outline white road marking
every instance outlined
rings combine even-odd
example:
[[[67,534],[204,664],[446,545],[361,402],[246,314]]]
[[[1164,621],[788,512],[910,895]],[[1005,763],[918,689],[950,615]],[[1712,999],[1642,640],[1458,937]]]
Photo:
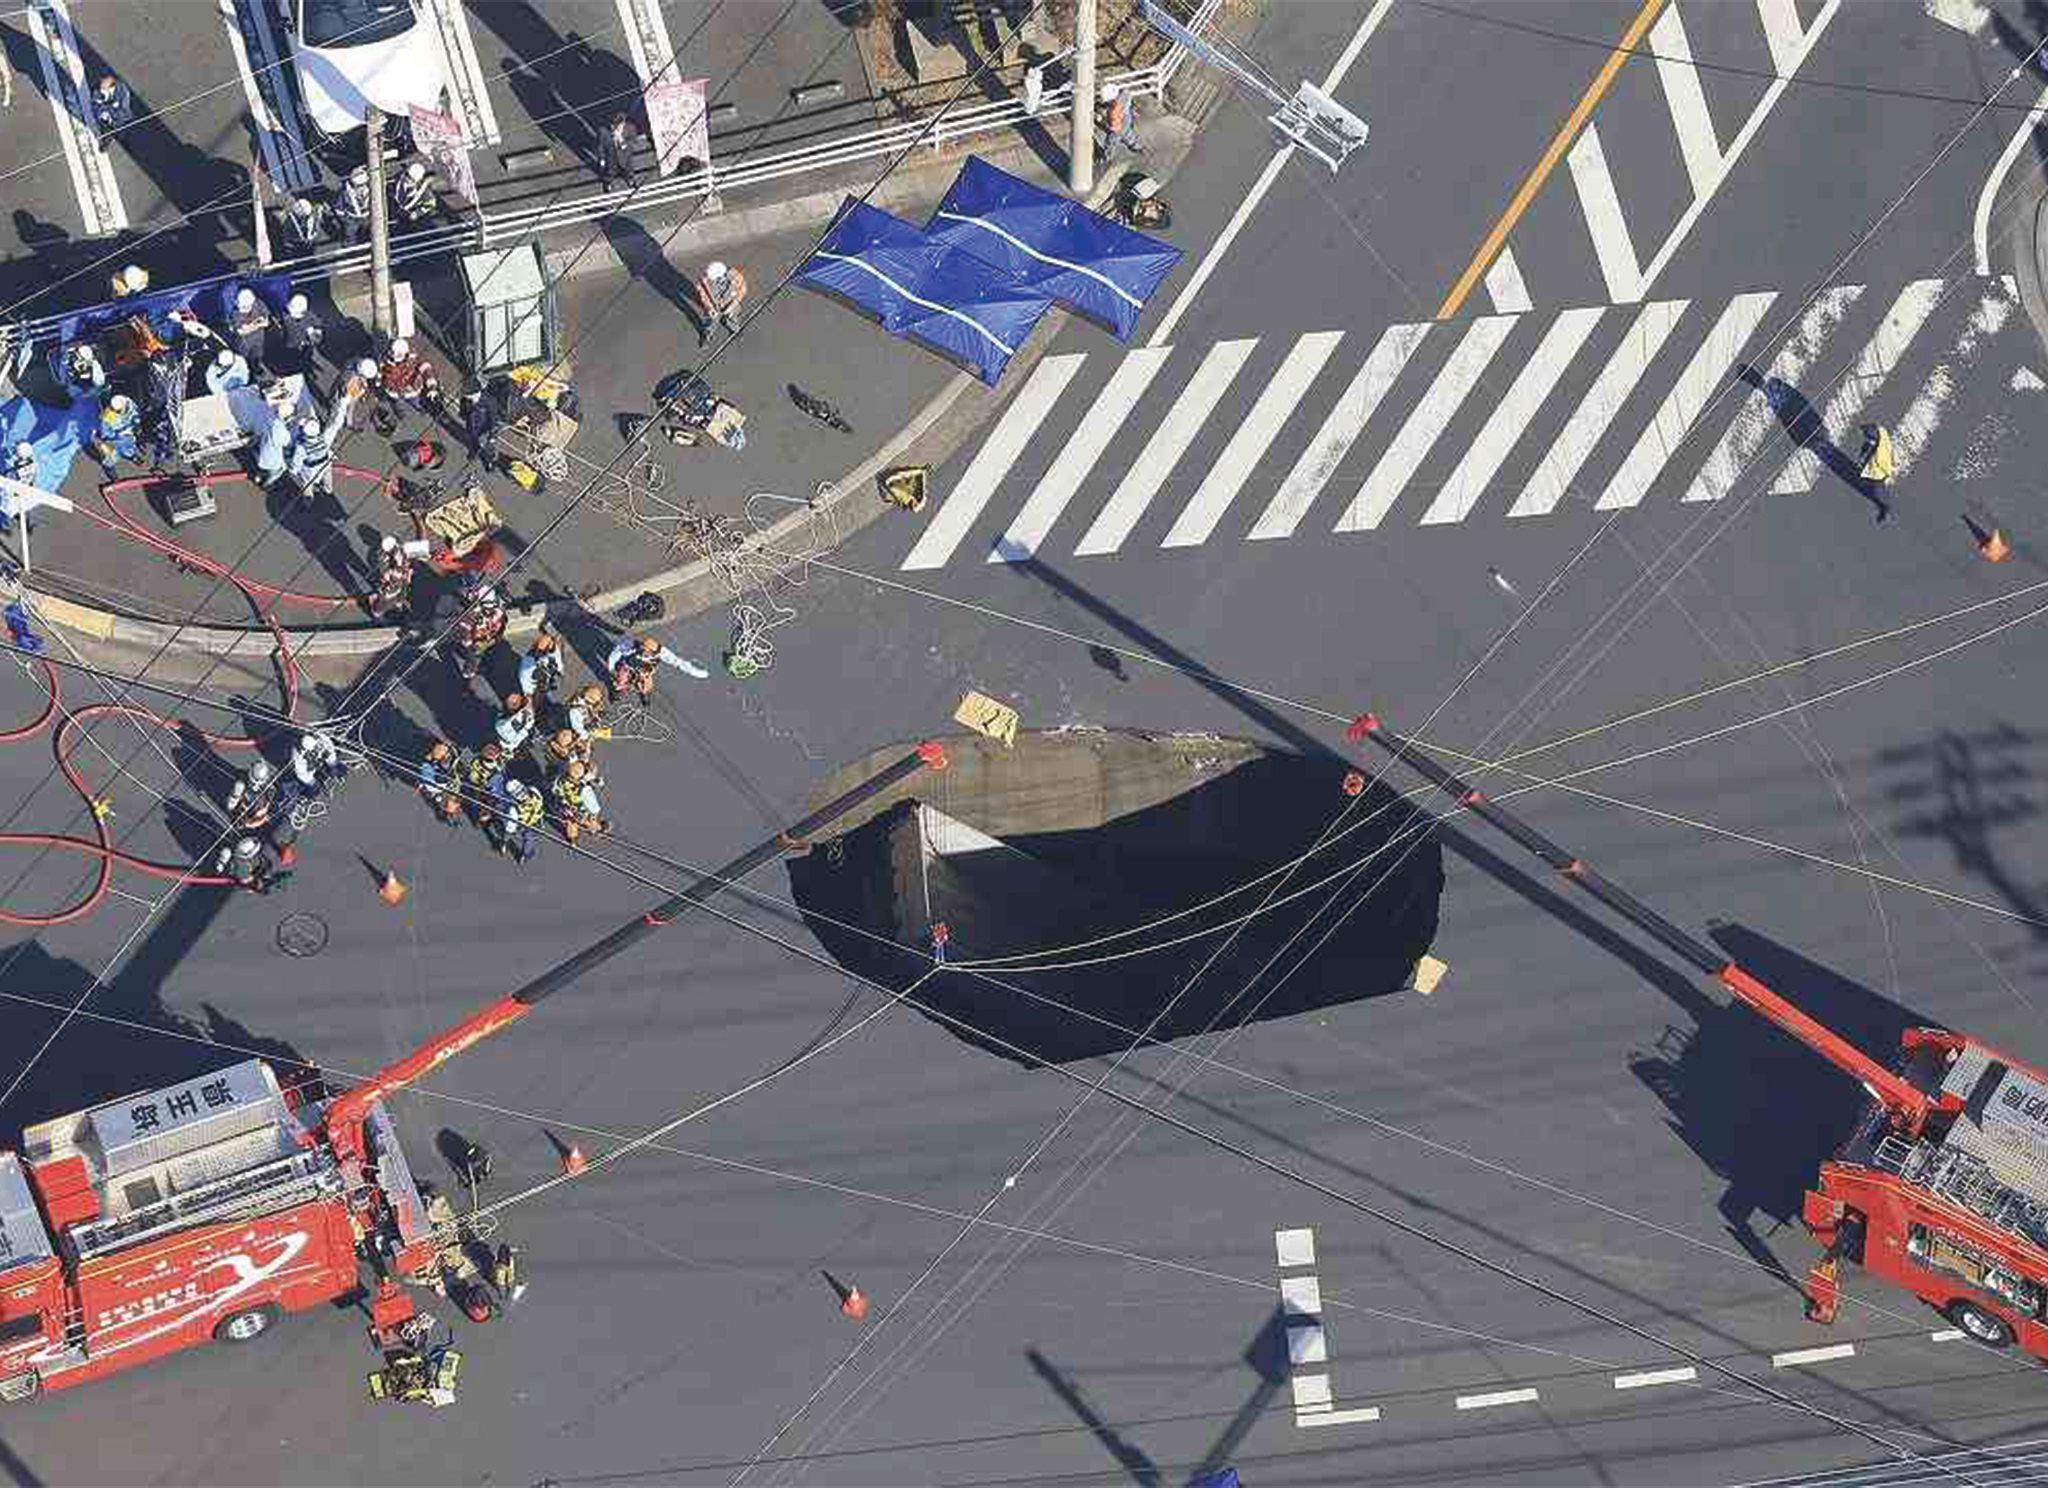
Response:
[[[1907,473],[1939,428],[1960,381],[1968,375],[1989,342],[1997,337],[2009,320],[2016,302],[2016,290],[2009,276],[1993,281],[1972,313],[1948,358],[1934,367],[1906,411],[1892,427],[1897,479]]]
[[[1462,522],[1480,499],[1604,313],[1604,306],[1566,311],[1556,317],[1443,487],[1420,519],[1423,526]]]
[[[1333,1401],[1328,1374],[1297,1374],[1291,1380],[1293,1404],[1298,1412],[1305,1410],[1329,1409]]]
[[[1618,347],[1560,433],[1523,492],[1509,510],[1510,517],[1549,515],[1571,489],[1580,468],[1613,423],[1620,409],[1686,311],[1688,300],[1653,302],[1643,307]]]
[[[1480,1394],[1456,1396],[1455,1407],[1461,1411],[1532,1402],[1539,1398],[1539,1391],[1533,1388],[1521,1388]]]
[[[474,43],[465,7],[460,0],[425,0],[433,13],[436,34],[445,60],[452,106],[470,149],[501,143],[502,135]]]
[[[1249,534],[1252,540],[1290,537],[1429,331],[1430,323],[1389,326]]]
[[[2041,376],[2028,367],[2020,366],[2014,373],[2008,384],[2010,390],[2017,392],[2040,391],[2048,387],[2048,382],[2044,382]]]
[[[1771,55],[1774,73],[1788,74],[1798,63],[1803,35],[1796,11],[1794,0],[1757,0],[1757,7]]]
[[[1295,1366],[1326,1363],[1328,1359],[1327,1340],[1323,1329],[1319,1324],[1305,1325],[1286,1329],[1290,1363]]]
[[[75,30],[65,0],[41,0],[27,9],[29,28],[43,73],[47,100],[61,141],[87,236],[111,235],[128,229],[129,219],[116,181],[98,146]]]
[[[1196,372],[1076,548],[1077,555],[1098,555],[1117,551],[1206,422],[1212,410],[1257,344],[1256,339],[1222,341],[1211,347]]]
[[[1518,317],[1498,316],[1473,320],[1427,394],[1410,415],[1338,523],[1335,531],[1346,532],[1375,529],[1480,379],[1518,321]]]
[[[1320,1317],[1322,1311],[1318,1278],[1314,1276],[1282,1278],[1279,1286],[1283,1307],[1291,1315],[1313,1318]]]
[[[1976,0],[1923,0],[1922,10],[1930,19],[1969,35],[1976,35],[1990,19],[1990,8]]]
[[[1646,294],[1681,246],[1704,211],[1713,193],[1726,179],[1760,129],[1773,108],[1840,8],[1841,0],[1826,0],[1811,25],[1803,31],[1795,51],[1774,66],[1778,75],[1722,155],[1712,189],[1697,195],[1665,242],[1642,271],[1633,298]]]
[[[988,562],[1017,562],[1033,556],[1171,352],[1171,347],[1137,349],[1124,356],[1104,390],[1008,529],[997,539]]]
[[[1697,1379],[1697,1372],[1694,1367],[1687,1366],[1615,1376],[1614,1387],[1618,1390],[1624,1390],[1688,1382]]]
[[[1792,335],[1783,342],[1762,377],[1761,385],[1754,387],[1708,457],[1683,499],[1689,502],[1719,501],[1732,490],[1743,468],[1768,440],[1784,433],[1787,405],[1796,409],[1801,377],[1863,290],[1861,285],[1831,287],[1817,296],[1802,315]]]
[[[1582,210],[1610,297],[1615,303],[1638,300],[1643,290],[1643,277],[1595,124],[1589,121],[1567,157],[1569,171],[1579,194]]]
[[[1907,352],[1916,336],[1942,299],[1943,280],[1925,279],[1907,285],[1864,347],[1852,372],[1838,385],[1823,414],[1820,428],[1810,433],[1809,444],[1822,438],[1841,448],[1862,411]],[[1821,460],[1811,447],[1797,449],[1771,487],[1774,494],[1788,494],[1810,490],[1821,473]]]
[[[1328,1425],[1369,1423],[1378,1421],[1381,1417],[1381,1410],[1375,1406],[1342,1410],[1330,1410],[1319,1412],[1297,1412],[1296,1424],[1303,1428]]]
[[[1976,271],[1981,276],[1989,276],[1991,272],[1989,253],[1989,224],[1998,190],[2016,158],[2048,111],[2048,90],[2044,90],[2039,99],[2023,118],[2000,154],[1980,191],[1973,218],[1973,237]]]
[[[1533,306],[1512,250],[1504,245],[1484,277],[1484,283],[1496,311],[1503,314],[1517,314],[1530,310]]]
[[[1930,1341],[1939,1343],[1962,1340],[1965,1336],[1963,1330],[1955,1328],[1932,1331],[1929,1335]]]
[[[1648,33],[1658,70],[1695,197],[1709,193],[1720,183],[1721,157],[1699,73],[1695,66],[1678,5],[1668,6]]]
[[[1084,354],[1064,354],[1044,358],[1009,406],[902,564],[903,569],[937,568],[945,564],[993,497],[1001,480],[1035,434],[1084,359]]]
[[[1277,1263],[1280,1267],[1287,1268],[1311,1265],[1315,1263],[1314,1231],[1310,1227],[1275,1231],[1275,1240]]]
[[[1835,1345],[1796,1350],[1774,1354],[1771,1360],[1773,1367],[1780,1368],[1801,1366],[1854,1356],[1856,1352],[1855,1344],[1846,1343]]]
[[[1147,341],[1148,348],[1167,344],[1174,330],[1234,240],[1277,179],[1296,147],[1291,144],[1281,148],[1271,159],[1201,261]],[[1332,95],[1392,6],[1394,0],[1377,0],[1326,76],[1321,91]]]
[[[1211,536],[1237,493],[1293,413],[1342,338],[1342,332],[1321,332],[1300,336],[1160,544],[1168,548],[1200,545]]]
[[[1724,310],[1594,506],[1602,511],[1636,506],[1707,403],[1732,370],[1740,354],[1776,296],[1776,291],[1761,291],[1735,297]]]

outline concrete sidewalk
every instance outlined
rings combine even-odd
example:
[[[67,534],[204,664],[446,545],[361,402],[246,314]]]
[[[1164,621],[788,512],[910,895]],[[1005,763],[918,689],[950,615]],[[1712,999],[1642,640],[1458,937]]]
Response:
[[[651,410],[654,382],[698,357],[696,332],[679,305],[694,274],[713,253],[746,269],[756,306],[801,257],[842,197],[834,192],[691,225],[662,250],[658,230],[621,220],[574,265],[554,256],[562,336],[584,412],[567,480],[530,493],[502,477],[487,482],[514,554],[573,503],[577,509],[509,586],[517,630],[537,623],[541,607],[572,598],[600,609],[650,590],[666,595],[671,614],[690,614],[732,598],[709,564],[676,539],[683,506],[734,519],[767,541],[792,547],[835,546],[888,511],[873,486],[879,468],[913,460],[935,464],[1010,393],[1067,318],[1055,311],[993,390],[822,298],[792,285],[713,368],[710,381],[749,414],[747,449],[656,447],[662,488],[604,477],[627,448],[619,418]],[[395,441],[366,433],[345,441],[340,458],[362,473],[339,481],[340,510],[304,514],[241,483],[222,492],[218,517],[173,531],[133,495],[115,498],[135,524],[235,567],[247,577],[308,596],[278,609],[304,655],[362,656],[392,644],[396,632],[373,624],[349,596],[363,588],[366,555],[385,530],[409,535],[409,524],[375,485],[416,435],[408,426]],[[46,514],[35,535],[35,583],[44,617],[104,642],[155,649],[168,641],[201,654],[267,657],[272,642],[237,589],[85,519]],[[960,163],[956,156],[898,172],[875,200],[913,218],[942,194]],[[460,384],[448,357],[454,343],[436,321],[460,296],[446,278],[417,281],[422,317],[418,338],[435,356],[450,390]],[[1187,154],[1194,130],[1179,118],[1149,119],[1150,163],[1162,175]],[[1024,145],[983,157],[1022,176],[1056,187],[1055,158]],[[326,350],[340,366],[367,346],[355,300],[344,300]],[[82,459],[65,490],[85,508],[112,517],[96,466]],[[844,435],[797,411],[791,386],[835,404],[855,430]],[[459,439],[437,428],[453,471],[463,462]],[[824,483],[831,493],[813,512],[800,505]]]

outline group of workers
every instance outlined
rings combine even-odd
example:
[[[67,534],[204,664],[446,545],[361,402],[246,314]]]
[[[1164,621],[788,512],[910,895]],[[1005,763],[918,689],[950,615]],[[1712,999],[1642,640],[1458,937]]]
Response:
[[[658,669],[666,664],[701,680],[709,671],[668,648],[653,636],[620,636],[606,659],[608,686],[593,682],[564,700],[558,698],[565,672],[560,638],[544,625],[518,664],[516,689],[503,698],[489,737],[470,753],[442,739],[431,742],[418,768],[418,791],[437,816],[452,825],[466,815],[480,826],[494,849],[523,866],[536,856],[542,825],[550,820],[567,842],[611,831],[601,793],[605,785],[594,758],[596,741],[612,737],[612,709],[633,701],[644,707],[652,701]],[[505,607],[493,588],[482,586],[471,597],[454,631],[457,670],[468,680],[481,669],[482,656],[505,632]]]
[[[307,195],[293,197],[284,215],[281,234],[289,257],[306,257],[337,241],[351,246],[369,237],[373,190],[367,165],[357,165],[328,203]],[[440,209],[434,177],[425,162],[415,159],[398,172],[387,174],[387,198],[394,222],[400,229],[417,228],[431,222]]]
[[[296,842],[312,815],[351,766],[331,734],[311,728],[300,735],[283,770],[260,757],[232,784],[224,803],[229,825],[213,864],[217,874],[252,892],[267,894],[289,881],[296,858]]]

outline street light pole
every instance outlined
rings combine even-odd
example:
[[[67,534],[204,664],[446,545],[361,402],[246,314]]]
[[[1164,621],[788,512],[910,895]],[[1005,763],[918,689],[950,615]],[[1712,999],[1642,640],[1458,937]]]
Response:
[[[366,108],[365,129],[365,149],[370,191],[370,222],[372,282],[371,329],[381,348],[395,332],[395,313],[393,309],[389,235],[390,227],[382,142],[383,112],[373,104]]]
[[[1097,29],[1097,0],[1078,0],[1076,15],[1069,173],[1070,191],[1077,196],[1086,196],[1094,188],[1094,124]]]

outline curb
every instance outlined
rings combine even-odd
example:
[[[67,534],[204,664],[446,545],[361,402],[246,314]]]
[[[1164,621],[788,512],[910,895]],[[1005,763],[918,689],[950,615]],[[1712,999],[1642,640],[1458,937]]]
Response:
[[[2014,255],[2014,276],[2022,304],[2044,345],[2048,348],[2048,293],[2044,293],[2042,265],[2044,253],[2048,253],[2048,195],[2044,195],[2036,204],[2032,229]]]
[[[889,512],[871,485],[884,467],[900,462],[966,394],[983,384],[963,371],[941,388],[896,434],[832,484],[826,497],[788,514],[742,542],[742,552],[775,546],[817,517],[837,513],[860,493],[871,501],[870,509],[834,538],[842,545]],[[37,610],[44,619],[96,640],[152,648],[166,647],[221,657],[269,657],[276,643],[270,631],[134,619],[31,589]],[[616,608],[645,593],[675,596],[663,624],[690,619],[735,597],[715,572],[712,559],[697,558],[586,599],[583,607],[594,612]],[[387,651],[401,640],[398,626],[285,628],[284,633],[300,662],[325,657],[361,657]],[[1177,116],[1155,117],[1144,130],[1158,175],[1169,178],[1193,148],[1195,125]],[[1056,307],[1014,358],[1001,387],[989,390],[990,409],[1006,399],[1073,316]],[[806,220],[810,226],[828,218],[845,194],[836,190],[731,215],[759,222],[809,203],[827,203]],[[938,432],[922,463],[938,464],[973,425]],[[506,634],[527,634],[539,628],[546,606],[514,610]],[[1114,189],[1116,175],[1105,174],[1087,200],[1098,208]],[[920,188],[915,184],[886,198],[899,203],[917,198]],[[759,229],[764,235],[789,230],[797,221]],[[959,159],[947,158],[939,167],[948,174],[958,169]],[[617,254],[592,255],[617,268]]]

